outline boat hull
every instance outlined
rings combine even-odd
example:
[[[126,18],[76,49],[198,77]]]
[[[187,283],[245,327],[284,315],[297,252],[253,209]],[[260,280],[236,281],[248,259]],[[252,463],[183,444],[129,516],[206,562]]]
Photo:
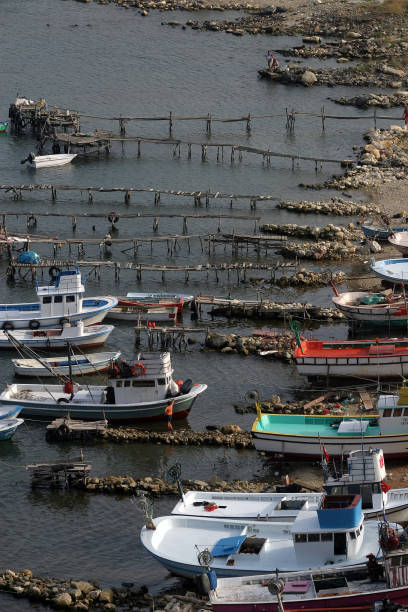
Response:
[[[71,324],[79,321],[83,321],[85,325],[94,325],[102,322],[111,308],[115,307],[117,303],[117,299],[112,297],[96,297],[83,300],[83,310],[77,313],[73,313],[68,310],[55,316],[51,316],[45,317],[41,315],[38,303],[16,304],[0,304],[0,330],[5,323],[11,324],[14,329],[28,329],[32,321],[38,322],[39,328],[47,328],[56,327],[60,324],[61,318],[69,319]],[[16,316],[18,312],[22,315]],[[21,306],[22,310],[17,310]]]
[[[12,438],[17,428],[24,422],[23,419],[15,418],[16,419],[4,420],[0,420],[0,440],[7,440]]]
[[[29,166],[35,169],[50,167],[54,167],[63,166],[71,163],[73,159],[78,155],[76,154],[58,154],[53,155],[43,156],[38,156],[32,161],[28,161]]]
[[[378,378],[399,378],[408,376],[408,350],[406,355],[371,357],[342,358],[308,357],[296,357],[296,363],[299,374],[312,378],[325,377],[332,377],[351,378],[355,377]]]
[[[320,437],[261,432],[253,429],[252,434],[255,448],[259,451],[300,460],[304,459],[321,458],[321,448],[323,444],[330,457],[342,457],[350,452],[361,448],[361,437],[357,436],[353,438],[344,436],[340,439],[322,435]],[[364,436],[364,442],[374,448],[382,448],[387,458],[408,457],[408,434],[369,436]]]
[[[16,376],[34,377],[32,376],[51,377],[56,374],[65,376],[69,376],[70,370],[69,365],[54,365],[60,362],[67,362],[67,357],[62,358],[50,359],[42,359],[52,367],[52,373],[38,362],[34,367],[24,365],[25,360],[17,359],[12,360]],[[111,353],[105,358],[97,360],[98,355],[95,355],[95,361],[92,361],[92,355],[88,362],[83,363],[77,362],[75,357],[72,357],[71,364],[71,372],[73,376],[89,375],[108,370],[112,362],[120,357],[120,352],[118,353]]]
[[[107,313],[107,318],[115,320],[136,321],[140,320],[145,321],[163,321],[173,323],[177,320],[177,308],[170,311],[166,311],[164,312],[153,309],[151,311],[147,312],[143,310],[120,308],[114,308]]]
[[[54,401],[35,401],[25,400],[19,401],[15,398],[5,399],[2,394],[0,401],[1,405],[16,404],[22,405],[22,415],[37,418],[53,419],[65,416],[68,410],[72,419],[95,420],[100,420],[103,414],[108,421],[118,423],[157,420],[166,420],[165,410],[169,403],[169,399],[141,404],[82,404],[65,401],[59,404]],[[174,398],[173,419],[185,418],[191,410],[198,395],[207,389],[206,385],[196,385],[190,393]],[[56,386],[50,386],[51,390]],[[70,398],[66,394],[64,398]]]
[[[34,332],[29,337],[25,334],[22,336],[14,334],[16,338],[26,346],[33,348],[45,348],[49,350],[66,349],[69,342],[71,346],[91,347],[102,346],[113,330],[113,326],[103,326],[104,329],[96,327],[95,331],[79,336],[35,336],[34,334],[40,332]],[[7,337],[4,332],[0,332],[0,349],[14,349],[14,346]]]
[[[402,283],[407,286],[408,282],[408,261],[405,259],[392,259],[388,260],[383,260],[375,262],[371,265],[371,270],[379,277],[392,283]]]

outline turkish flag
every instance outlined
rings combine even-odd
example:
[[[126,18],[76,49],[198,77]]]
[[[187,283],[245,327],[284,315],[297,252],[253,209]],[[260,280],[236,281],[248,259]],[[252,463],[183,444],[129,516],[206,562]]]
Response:
[[[381,481],[381,489],[383,493],[387,493],[390,489],[391,488],[385,481]]]

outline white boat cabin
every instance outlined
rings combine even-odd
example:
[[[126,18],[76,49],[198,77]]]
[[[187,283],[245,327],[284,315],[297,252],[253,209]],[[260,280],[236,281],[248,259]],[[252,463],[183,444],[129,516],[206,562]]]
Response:
[[[408,433],[408,387],[404,385],[401,387],[398,395],[380,395],[378,399],[376,407],[380,417],[380,425],[381,435],[391,435]]]
[[[40,300],[40,307],[42,316],[47,317],[56,317],[65,315],[74,314],[82,312],[82,301],[85,288],[82,282],[80,270],[64,270],[59,272],[56,279],[55,285],[45,286],[37,286],[37,294]]]
[[[384,460],[383,449],[371,449],[365,450],[359,450],[351,451],[347,460],[347,471],[339,477],[329,475],[323,486],[325,490],[328,494],[334,495],[357,494],[362,496],[362,509],[381,508],[387,504],[387,492],[382,490],[381,484],[386,477],[386,473]]]
[[[109,369],[109,385],[107,389],[106,404],[127,404],[134,403],[135,389],[137,389],[138,402],[146,402],[170,399],[179,393],[179,387],[172,377],[173,371],[169,352],[159,353],[138,353],[136,364],[130,365],[123,361],[119,360]]]
[[[292,533],[296,557],[299,565],[308,566],[311,560],[314,566],[342,562],[357,557],[362,546],[364,530],[362,507],[360,495],[325,495],[322,499],[319,509],[315,511],[300,511],[293,524]]]

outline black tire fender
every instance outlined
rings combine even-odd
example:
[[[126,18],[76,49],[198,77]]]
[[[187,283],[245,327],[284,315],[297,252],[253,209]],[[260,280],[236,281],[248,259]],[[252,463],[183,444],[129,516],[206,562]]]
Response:
[[[40,322],[37,320],[31,320],[29,323],[29,328],[32,330],[36,330],[40,328]]]
[[[69,319],[66,317],[61,317],[59,321],[59,324],[61,327],[67,323],[69,323]]]
[[[57,277],[60,272],[60,268],[59,268],[56,266],[51,266],[49,269],[49,276],[54,279],[58,278]]]
[[[2,326],[2,330],[11,331],[15,330],[14,329],[14,326],[12,322],[8,321],[5,321]]]

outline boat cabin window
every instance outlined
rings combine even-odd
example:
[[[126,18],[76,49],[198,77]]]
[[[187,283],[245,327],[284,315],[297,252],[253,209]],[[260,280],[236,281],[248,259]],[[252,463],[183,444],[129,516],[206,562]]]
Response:
[[[75,302],[75,296],[73,295],[67,295],[66,298],[66,302]]]
[[[372,492],[377,494],[381,493],[381,488],[380,483],[372,483]]]
[[[116,387],[118,388],[122,387],[122,382],[124,381],[116,381]]]
[[[135,387],[155,387],[155,381],[153,380],[140,381],[138,380],[133,380],[132,382],[132,386]]]
[[[408,408],[404,408],[403,415],[404,416],[408,416]]]
[[[311,533],[312,534],[308,534],[308,542],[315,542],[320,541],[320,539],[319,534],[315,534]]]
[[[408,565],[408,555],[398,555],[391,557],[391,565],[392,567],[401,566],[399,565],[404,566]]]
[[[295,542],[298,543],[305,542],[307,541],[307,537],[306,534],[295,534]]]
[[[261,538],[249,536],[244,540],[239,549],[239,553],[250,554],[259,554],[266,540],[265,538]]]
[[[166,380],[163,378],[159,378],[158,380],[158,384],[161,385],[162,385],[166,384]]]
[[[356,535],[355,532],[351,531],[350,533],[349,531],[351,539],[354,540],[356,539]]]
[[[44,296],[43,299],[43,304],[47,304],[51,303],[52,299],[51,296]]]
[[[128,380],[125,380],[124,383],[124,387],[130,387],[130,382],[132,381]]]
[[[57,295],[58,296],[54,296],[54,303],[62,303],[63,299],[63,296]]]
[[[404,409],[400,408],[395,408],[393,414],[394,417],[400,417],[402,414],[402,410]]]
[[[331,533],[322,533],[321,536],[321,541],[332,541],[333,537],[333,534]]]
[[[392,413],[392,409],[384,409],[383,413],[383,417],[390,417]]]

